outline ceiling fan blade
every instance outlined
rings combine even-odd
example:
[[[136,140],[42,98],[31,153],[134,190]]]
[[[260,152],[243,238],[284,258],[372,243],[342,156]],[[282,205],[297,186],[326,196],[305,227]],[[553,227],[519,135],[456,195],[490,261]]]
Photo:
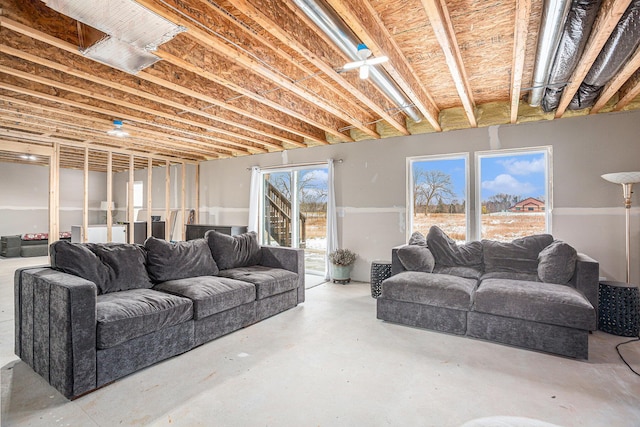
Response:
[[[357,61],[348,63],[343,66],[343,70],[351,70],[360,67],[366,63],[365,59],[361,61]]]
[[[381,56],[375,58],[366,60],[366,64],[369,65],[374,65],[386,62],[390,59],[389,58],[385,56]]]
[[[369,65],[365,64],[360,67],[359,74],[360,79],[367,79],[369,76]]]

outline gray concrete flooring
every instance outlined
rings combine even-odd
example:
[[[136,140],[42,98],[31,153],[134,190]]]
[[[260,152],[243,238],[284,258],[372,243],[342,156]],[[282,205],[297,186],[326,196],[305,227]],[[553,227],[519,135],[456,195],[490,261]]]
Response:
[[[0,350],[2,426],[122,426],[126,425],[231,426],[458,426],[471,421],[471,425],[514,426],[553,424],[563,426],[640,426],[640,380],[618,358],[614,346],[628,339],[596,331],[590,338],[590,360],[580,361],[475,340],[377,321],[368,283],[335,284],[327,283],[309,289],[304,304],[122,379],[74,401],[68,401],[13,355],[13,270],[23,264],[45,264],[47,259],[0,259]],[[623,346],[624,354],[635,369],[640,371],[640,343]]]

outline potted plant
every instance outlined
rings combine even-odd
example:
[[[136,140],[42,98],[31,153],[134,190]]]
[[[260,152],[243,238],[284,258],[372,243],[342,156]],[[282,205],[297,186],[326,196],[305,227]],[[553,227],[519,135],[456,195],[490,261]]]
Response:
[[[329,258],[331,265],[331,278],[334,283],[350,283],[350,275],[351,267],[356,260],[357,255],[353,252],[347,249],[337,249],[329,254]]]

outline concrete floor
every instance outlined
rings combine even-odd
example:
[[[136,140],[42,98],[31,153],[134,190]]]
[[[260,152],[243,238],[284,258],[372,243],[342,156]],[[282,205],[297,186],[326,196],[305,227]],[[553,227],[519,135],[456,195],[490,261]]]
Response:
[[[458,426],[476,419],[468,425],[514,426],[535,425],[587,426],[640,426],[640,380],[618,358],[614,346],[628,339],[596,331],[590,338],[590,361],[580,361],[377,321],[368,283],[324,284],[307,290],[307,301],[302,305],[129,376],[70,403],[13,355],[13,269],[28,262],[37,266],[47,259],[0,259],[0,349],[2,425],[41,426],[203,425],[208,426]],[[640,343],[634,343],[622,348],[629,362],[640,372]],[[476,421],[487,416],[491,422]]]

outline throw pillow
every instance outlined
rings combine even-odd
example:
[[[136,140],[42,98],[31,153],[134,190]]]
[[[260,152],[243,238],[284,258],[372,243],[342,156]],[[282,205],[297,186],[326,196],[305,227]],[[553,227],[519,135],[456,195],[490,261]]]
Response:
[[[151,288],[153,285],[150,280],[146,267],[147,260],[145,251],[142,246],[135,244],[109,243],[98,244],[86,243],[87,247],[95,254],[106,267],[108,274],[108,279],[100,288],[101,294],[134,289]]]
[[[430,250],[425,246],[417,245],[408,245],[398,248],[397,253],[398,259],[407,271],[418,271],[430,273],[433,271],[435,264],[435,260]]]
[[[414,245],[427,246],[427,243],[426,238],[422,233],[418,232],[414,232],[410,237],[409,241],[408,242],[409,245]]]
[[[488,240],[482,240],[484,264],[485,273],[499,272],[520,273],[532,274],[537,275],[538,261],[538,255],[543,249],[553,242],[553,237],[548,234],[534,235],[513,240],[511,243]]]
[[[452,239],[448,236],[437,226],[432,226],[427,235],[427,245],[434,257],[437,265],[445,267],[454,267],[459,266],[470,267],[478,270],[482,270],[482,246],[481,242],[475,241],[459,245]]]
[[[257,240],[257,235],[254,231],[234,236],[227,235],[214,230],[210,230],[205,233],[205,238],[208,242],[211,253],[220,270],[256,265],[260,263],[262,259],[262,255],[261,248]]]
[[[156,282],[161,282],[199,276],[216,276],[219,271],[218,267],[213,258],[206,240],[202,238],[186,241],[182,241],[173,243],[153,237],[149,237],[145,242],[145,247],[148,252],[148,269],[151,279]]]
[[[557,240],[541,251],[538,257],[538,275],[542,282],[561,284],[567,284],[573,276],[577,259],[577,252],[573,247],[562,241]]]
[[[81,277],[96,284],[99,294],[142,288],[151,288],[152,284],[146,271],[146,255],[144,249],[138,245],[114,243],[98,244],[88,243],[84,244],[65,241],[57,241],[51,245],[51,264],[52,268]]]
[[[76,243],[72,243],[68,241],[60,240],[50,245],[50,259],[51,267],[62,272],[74,275],[95,283],[99,290],[103,288],[109,279],[109,273],[107,268],[96,255],[84,244]]]

